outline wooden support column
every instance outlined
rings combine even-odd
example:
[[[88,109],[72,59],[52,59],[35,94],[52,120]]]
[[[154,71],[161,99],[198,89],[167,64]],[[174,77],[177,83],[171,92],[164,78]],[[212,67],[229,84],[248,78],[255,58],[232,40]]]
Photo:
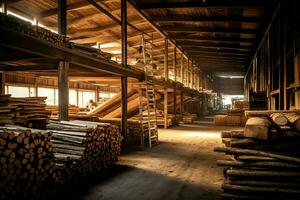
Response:
[[[95,95],[96,93],[96,102],[99,102],[100,99],[99,94],[100,91],[98,86],[96,86]]]
[[[1,85],[0,90],[0,94],[5,94],[5,74],[4,73],[0,73],[0,81]]]
[[[194,72],[193,74],[194,70],[194,63],[192,60],[191,69],[191,86],[192,90],[194,86]]]
[[[3,72],[1,73],[0,74],[0,82],[1,80],[0,84],[1,84],[0,90],[0,94],[5,94],[5,73]],[[7,14],[7,5],[5,1],[6,0],[0,0],[1,11],[2,13]]]
[[[176,82],[177,81],[177,77],[176,62],[176,45],[174,48],[173,58],[173,62],[174,76],[174,81]]]
[[[189,87],[189,59],[187,59],[186,73],[186,87]]]
[[[168,90],[166,87],[164,90],[164,128],[168,128]]]
[[[127,85],[128,87],[127,77],[121,77],[121,106],[122,110],[121,117],[121,132],[124,139],[123,142],[123,146],[126,147],[127,141]],[[122,45],[122,63],[123,67],[127,67],[127,1],[125,0],[121,0],[121,25]]]
[[[62,121],[68,121],[68,112],[69,96],[68,77],[69,62],[61,61],[59,62],[58,75],[58,95],[59,113],[59,120]]]
[[[164,67],[165,81],[168,81],[169,72],[168,67],[168,40],[169,39],[165,38],[164,49]]]
[[[59,61],[58,72],[58,101],[59,107],[59,120],[63,121],[67,121],[68,119],[68,112],[69,96],[68,77],[69,63],[65,61]],[[62,35],[67,35],[67,0],[59,0],[57,1],[58,7],[58,33]]]
[[[181,52],[181,57],[180,70],[180,81],[183,85],[183,68],[184,70],[183,66],[183,63],[184,59],[183,61],[184,58],[182,53]]]
[[[173,108],[175,119],[176,122],[176,116],[177,102],[177,97],[176,93],[177,93],[176,89],[174,87],[173,96],[173,103],[174,103]]]
[[[184,94],[185,93],[181,92],[181,94],[180,98],[181,96],[180,101],[180,109],[182,115],[184,112],[184,101],[183,103],[184,99]]]
[[[1,10],[2,13],[7,14],[7,6],[6,1],[8,0],[0,0]]]

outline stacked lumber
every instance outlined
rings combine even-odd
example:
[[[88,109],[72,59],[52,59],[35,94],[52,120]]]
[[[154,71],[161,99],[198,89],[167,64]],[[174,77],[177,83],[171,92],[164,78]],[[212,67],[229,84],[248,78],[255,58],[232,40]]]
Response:
[[[17,126],[11,126],[7,127],[0,127],[0,169],[1,173],[0,178],[0,199],[39,199],[38,195],[45,190],[46,186],[45,182],[53,170],[54,164],[52,161],[52,154],[51,133],[48,131],[44,131],[25,128]]]
[[[48,120],[48,113],[45,108],[46,106],[45,101],[47,97],[26,97],[22,98],[12,97],[9,95],[0,95],[0,125],[11,124],[21,125],[24,126],[44,129]]]
[[[126,141],[128,146],[137,146],[141,144],[142,129],[141,122],[139,118],[140,117],[134,117],[130,119],[128,119],[127,124],[127,139]],[[115,118],[107,119],[99,118],[98,120],[99,122],[110,123],[116,126],[120,129],[121,121],[121,119],[119,118]],[[144,139],[148,138],[148,136],[145,131],[144,134]]]
[[[192,124],[197,117],[197,115],[196,114],[184,113],[182,116],[182,122],[185,124]]]
[[[81,112],[81,110],[78,106],[74,105],[69,105],[68,108],[69,117],[73,118],[73,117],[85,115],[87,114]],[[50,119],[55,120],[57,120],[59,118],[59,114],[58,107],[57,105],[47,105],[46,108],[47,112],[48,110],[50,114]]]
[[[70,183],[79,178],[101,171],[117,160],[121,150],[121,137],[117,127],[108,123],[101,123],[81,121],[59,122],[51,121],[46,128],[52,131],[52,137],[51,141],[53,144],[54,160],[57,166],[60,166],[53,175],[54,180],[56,184],[61,185]]]
[[[221,195],[228,199],[300,199],[300,193],[299,180],[300,174],[300,152],[299,148],[300,142],[300,134],[296,129],[292,121],[280,113],[278,114],[271,114],[269,118],[263,117],[254,117],[249,119],[246,124],[244,131],[225,131],[221,133],[222,141],[225,146],[221,147],[216,147],[214,151],[226,154],[226,158],[216,161],[218,165],[224,167],[224,175],[225,179],[222,187],[225,192]],[[288,128],[285,126],[291,123]]]
[[[236,115],[215,115],[214,118],[214,123],[215,125],[226,126],[239,126],[243,123],[240,116]]]
[[[164,126],[164,112],[161,110],[157,109],[157,126]],[[172,126],[176,124],[176,119],[175,115],[169,114],[168,113],[167,126],[168,127]]]
[[[23,20],[11,15],[6,15],[2,13],[0,13],[0,25],[1,27],[5,27],[6,29],[10,29],[14,31],[19,32],[26,35],[37,38],[38,39],[49,42],[56,45],[63,46],[69,46],[69,42],[67,37],[62,35],[57,34],[44,28],[37,26],[33,25],[29,22]]]
[[[236,110],[249,110],[250,106],[250,105],[249,101],[235,101],[233,104],[233,109]]]

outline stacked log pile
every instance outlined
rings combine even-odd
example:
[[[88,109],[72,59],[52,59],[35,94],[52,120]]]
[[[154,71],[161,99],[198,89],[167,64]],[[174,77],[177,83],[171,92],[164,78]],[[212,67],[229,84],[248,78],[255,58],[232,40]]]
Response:
[[[89,175],[102,170],[117,160],[121,150],[121,137],[118,128],[108,123],[100,123],[80,121],[60,122],[55,122],[53,121],[47,125],[47,129],[52,130],[52,137],[51,141],[53,144],[54,160],[57,166],[60,166],[53,175],[56,185],[67,184],[72,182],[78,178]]]
[[[0,125],[13,124],[29,127],[45,129],[46,124],[49,118],[48,117],[49,113],[45,110],[46,105],[45,103],[46,97],[28,97],[20,98],[12,97],[9,95],[0,95]]]
[[[141,144],[141,138],[142,130],[141,123],[138,117],[134,119],[129,119],[127,122],[127,127],[128,125],[127,132],[127,141],[126,139],[127,145],[133,146],[137,146]],[[99,121],[102,122],[106,123],[110,123],[116,126],[118,126],[119,130],[120,130],[121,119],[119,118],[105,119],[100,118]],[[149,135],[144,135],[145,140],[148,136]]]
[[[0,172],[1,170],[0,179],[0,199],[39,199],[38,193],[45,191],[47,185],[45,184],[47,181],[49,176],[53,171],[54,164],[52,160],[53,158],[52,152],[51,133],[48,131],[44,131],[24,128],[17,126],[10,126],[8,127],[0,127]]]
[[[69,46],[69,42],[67,37],[62,35],[57,34],[46,29],[38,26],[33,25],[29,22],[20,19],[16,17],[10,15],[6,15],[2,13],[0,13],[0,26],[14,31],[19,32],[26,35],[37,38],[38,39],[46,41],[56,45],[63,46]]]
[[[281,113],[269,113],[269,117],[254,117],[249,119],[246,124],[244,131],[224,131],[221,136],[225,147],[219,147],[215,148],[215,152],[221,152],[227,154],[227,159],[217,161],[218,165],[224,167],[224,173],[225,179],[222,187],[225,192],[221,195],[226,199],[300,199],[300,153],[299,149],[300,141],[300,134],[297,128],[297,123],[300,119],[300,116],[296,113],[286,115]],[[287,116],[294,116],[290,118]]]

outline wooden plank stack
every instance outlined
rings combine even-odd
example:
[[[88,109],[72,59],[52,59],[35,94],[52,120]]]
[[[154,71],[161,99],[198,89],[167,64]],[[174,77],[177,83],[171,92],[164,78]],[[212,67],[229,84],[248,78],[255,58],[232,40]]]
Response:
[[[196,114],[184,113],[182,116],[182,122],[185,124],[192,124],[197,117],[197,115]]]
[[[67,37],[62,35],[57,34],[44,28],[37,26],[33,25],[29,22],[20,19],[16,17],[10,15],[6,15],[2,13],[0,13],[0,26],[18,32],[22,33],[35,38],[49,42],[56,45],[63,46],[69,46],[69,42]]]
[[[0,199],[38,199],[38,192],[43,192],[46,186],[45,183],[47,181],[48,175],[52,173],[54,165],[52,154],[51,132],[25,128],[17,126],[10,126],[8,127],[0,127],[0,172],[1,170],[0,179]]]
[[[14,124],[19,125],[30,127],[44,129],[49,118],[48,117],[49,113],[45,110],[46,105],[45,103],[46,97],[28,97],[20,98],[12,97],[9,95],[0,95],[0,125],[10,124]]]
[[[225,179],[222,187],[225,192],[221,195],[226,199],[300,199],[300,152],[299,148],[300,142],[300,134],[295,125],[297,120],[293,121],[281,114],[276,114],[270,113],[269,118],[252,118],[247,121],[244,131],[224,131],[221,136],[225,147],[219,147],[215,148],[215,152],[221,152],[226,154],[228,158],[216,161],[218,165],[224,167],[224,173]],[[299,114],[293,113],[293,119]]]
[[[51,140],[53,144],[54,160],[59,169],[53,175],[55,183],[66,184],[72,182],[78,178],[89,175],[93,173],[98,172],[107,167],[118,159],[121,149],[121,137],[118,128],[108,123],[100,123],[81,121],[59,122],[53,122],[47,124],[47,128],[52,131],[52,138]]]

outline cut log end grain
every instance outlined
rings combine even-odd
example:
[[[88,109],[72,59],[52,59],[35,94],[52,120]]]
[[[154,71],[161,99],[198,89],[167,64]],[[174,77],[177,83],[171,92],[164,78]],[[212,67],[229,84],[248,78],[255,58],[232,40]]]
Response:
[[[255,117],[247,120],[244,131],[244,136],[246,137],[260,139],[265,140],[269,139],[269,134],[271,126],[271,122],[266,118],[261,118]]]

